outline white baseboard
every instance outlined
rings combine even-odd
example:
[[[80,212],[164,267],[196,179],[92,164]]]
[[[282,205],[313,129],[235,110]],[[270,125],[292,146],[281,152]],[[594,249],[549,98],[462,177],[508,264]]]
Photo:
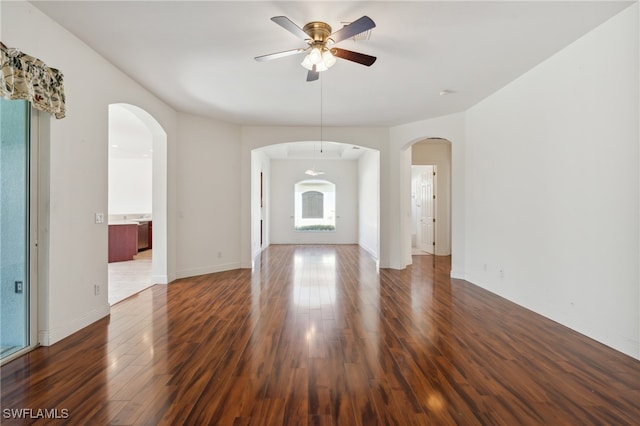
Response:
[[[241,268],[240,262],[234,262],[232,263],[223,264],[217,265],[212,265],[204,267],[188,269],[176,271],[176,279],[184,278],[207,274],[227,271]]]
[[[167,275],[153,275],[151,278],[151,283],[154,284],[167,284],[170,282]]]
[[[50,346],[87,326],[107,316],[110,314],[110,306],[107,302],[107,304],[88,312],[81,316],[69,322],[58,327],[53,327],[49,330],[40,330],[38,333],[39,344],[45,346]]]
[[[450,277],[452,278],[459,279],[467,280],[466,273],[463,271],[454,270],[452,269],[450,273]]]
[[[378,259],[378,255],[375,250],[367,246],[360,243],[359,246],[375,259]]]

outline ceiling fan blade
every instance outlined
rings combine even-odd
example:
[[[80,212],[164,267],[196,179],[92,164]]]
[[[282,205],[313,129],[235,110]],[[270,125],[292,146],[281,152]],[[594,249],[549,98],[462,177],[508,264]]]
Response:
[[[336,43],[345,39],[350,38],[356,35],[366,31],[375,27],[376,25],[372,19],[367,16],[363,16],[357,20],[347,25],[341,29],[330,35],[330,39],[331,39]]]
[[[352,51],[338,48],[332,48],[331,52],[334,56],[361,64],[366,66],[370,66],[376,61],[376,57],[357,52]]]
[[[309,39],[309,36],[298,26],[288,18],[284,16],[277,16],[271,18],[271,20],[282,27],[303,40]]]
[[[319,72],[318,72],[314,70],[309,70],[308,72],[306,81],[308,82],[315,81],[319,79]],[[315,66],[314,64],[314,68],[315,70]]]
[[[274,53],[255,57],[255,60],[261,62],[267,61],[284,57],[293,55],[304,52],[307,49],[303,48],[297,48],[299,49],[295,49]]]

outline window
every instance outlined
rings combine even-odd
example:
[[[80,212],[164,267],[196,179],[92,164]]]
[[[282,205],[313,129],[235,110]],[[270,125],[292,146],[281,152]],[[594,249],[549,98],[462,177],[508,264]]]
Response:
[[[318,191],[309,191],[301,193],[302,199],[302,219],[322,219],[324,216],[323,204],[324,194]]]
[[[315,232],[335,231],[335,184],[322,180],[307,180],[296,183],[295,188],[295,221],[294,225],[296,231]]]

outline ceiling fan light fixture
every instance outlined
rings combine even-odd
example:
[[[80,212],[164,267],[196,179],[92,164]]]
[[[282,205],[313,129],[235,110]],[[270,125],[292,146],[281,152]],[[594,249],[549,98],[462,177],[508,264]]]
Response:
[[[329,49],[323,48],[314,47],[309,54],[307,54],[301,63],[302,66],[308,70],[313,71],[320,72],[328,70],[332,66],[336,63],[336,57],[331,53]],[[315,70],[313,69],[315,64]]]
[[[322,61],[327,68],[331,67],[336,63],[336,59],[334,55],[327,49],[322,55]]]
[[[310,55],[306,55],[301,64],[303,67],[310,71],[313,70],[313,65],[315,65],[311,62]]]
[[[317,170],[314,168],[310,168],[312,169],[307,169],[305,172],[306,175],[312,176],[316,176],[323,175],[324,173],[323,171]]]
[[[308,55],[308,56],[311,62],[311,63],[316,65],[320,63],[322,60],[322,55],[321,48],[317,47],[313,47]]]
[[[322,61],[321,61],[317,64],[316,65],[316,71],[319,72],[325,71],[329,69],[328,68],[326,64]]]

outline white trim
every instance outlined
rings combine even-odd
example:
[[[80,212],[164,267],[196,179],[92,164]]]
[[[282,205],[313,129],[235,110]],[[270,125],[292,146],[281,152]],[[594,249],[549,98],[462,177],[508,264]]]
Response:
[[[453,270],[453,268],[450,272],[450,277],[456,279],[467,280],[467,277],[465,272],[463,271]]]
[[[88,312],[80,317],[72,320],[63,326],[48,330],[43,330],[39,332],[40,342],[42,345],[47,346],[51,345],[67,337],[89,325],[97,321],[110,315],[110,305],[107,303],[101,307]]]
[[[178,279],[208,274],[221,272],[238,269],[242,269],[240,262],[232,262],[234,263],[221,264],[183,270],[176,271],[176,278]]]
[[[360,248],[361,248],[367,252],[376,262],[379,262],[379,259],[377,258],[377,254],[375,250],[367,246],[362,244],[358,244]]]
[[[39,284],[38,275],[38,239],[39,225],[38,221],[39,213],[39,143],[40,145],[39,124],[40,116],[38,111],[31,105],[29,109],[29,186],[29,203],[28,212],[29,218],[28,243],[29,247],[28,256],[28,266],[29,272],[27,282],[29,294],[28,306],[29,316],[29,331],[28,344],[27,348],[32,349],[38,345],[38,312],[39,314],[38,293]]]
[[[167,275],[152,275],[151,280],[152,285],[159,284],[167,284],[170,282]]]

